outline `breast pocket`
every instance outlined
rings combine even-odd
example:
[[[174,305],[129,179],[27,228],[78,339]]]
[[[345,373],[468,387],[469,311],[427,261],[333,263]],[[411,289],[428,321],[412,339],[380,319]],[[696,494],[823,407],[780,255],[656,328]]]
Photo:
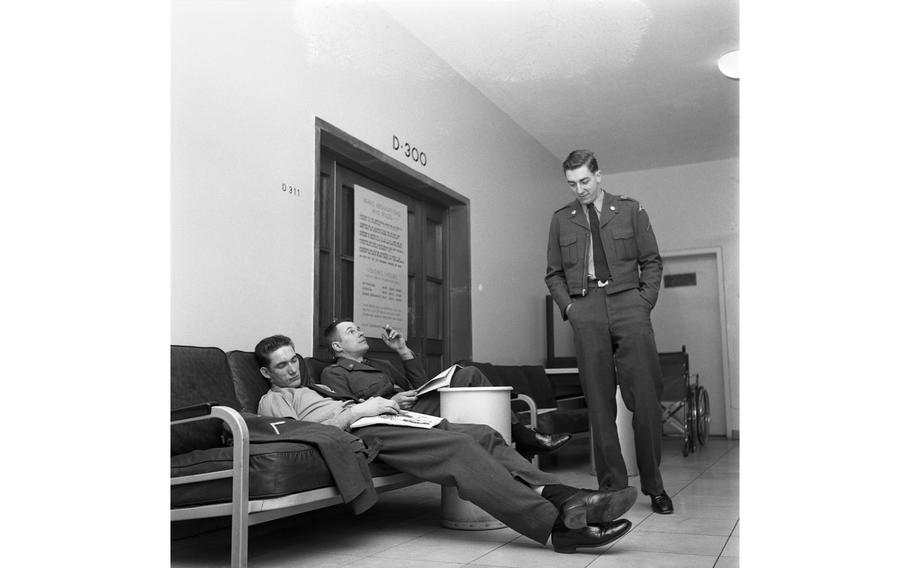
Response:
[[[562,260],[564,265],[569,265],[577,263],[578,251],[577,235],[573,233],[574,234],[564,234],[560,235],[559,240],[560,249]]]
[[[638,255],[637,247],[634,236],[634,231],[630,228],[617,228],[612,231],[613,238],[614,250],[618,258],[625,259],[636,259]]]

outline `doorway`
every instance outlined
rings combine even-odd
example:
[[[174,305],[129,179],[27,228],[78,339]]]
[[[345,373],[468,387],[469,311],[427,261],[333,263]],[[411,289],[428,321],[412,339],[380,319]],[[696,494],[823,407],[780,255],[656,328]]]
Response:
[[[693,251],[663,252],[663,280],[658,301],[651,315],[658,352],[679,351],[684,344],[689,355],[689,364],[693,382],[697,373],[700,385],[707,389],[710,401],[710,435],[729,435],[726,415],[729,384],[725,327],[722,274],[719,270],[721,261],[719,249],[703,249]]]
[[[322,329],[333,319],[353,316],[354,296],[354,187],[359,186],[405,206],[407,210],[407,344],[420,357],[429,377],[434,375],[455,361],[471,358],[470,281],[470,255],[467,199],[322,121],[317,119],[317,141],[316,244],[314,338],[313,353],[320,359],[331,359],[331,351],[320,341]],[[371,358],[384,358],[397,365],[400,359],[377,337],[368,337]]]

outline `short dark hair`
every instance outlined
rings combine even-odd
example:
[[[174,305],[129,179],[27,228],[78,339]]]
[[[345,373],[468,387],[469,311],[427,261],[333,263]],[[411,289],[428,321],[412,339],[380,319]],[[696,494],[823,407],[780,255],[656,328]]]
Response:
[[[323,331],[323,339],[325,344],[329,349],[334,357],[335,353],[334,349],[332,349],[331,344],[335,339],[337,328],[341,323],[349,322],[354,323],[352,318],[343,317],[334,319],[332,321]]]
[[[259,341],[254,348],[254,355],[257,362],[261,367],[269,367],[271,353],[285,346],[289,346],[296,351],[293,341],[288,336],[278,334],[267,337]]]
[[[573,170],[586,165],[592,173],[598,172],[599,168],[596,157],[592,151],[584,149],[579,149],[571,152],[563,163],[563,167],[564,171]]]

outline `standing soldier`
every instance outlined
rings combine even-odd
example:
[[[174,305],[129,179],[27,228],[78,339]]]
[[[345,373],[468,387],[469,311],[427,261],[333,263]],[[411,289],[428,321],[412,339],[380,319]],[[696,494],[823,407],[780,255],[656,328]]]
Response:
[[[625,405],[633,412],[634,437],[642,491],[651,497],[652,510],[663,515],[673,513],[672,501],[665,491],[659,469],[661,456],[662,412],[659,400],[662,384],[659,360],[649,314],[657,300],[662,270],[662,261],[648,215],[637,200],[605,193],[596,157],[589,150],[574,150],[563,163],[565,177],[576,198],[553,214],[549,234],[546,281],[552,297],[573,329],[580,377],[591,419],[595,464],[600,490],[621,489],[628,486],[628,475],[622,455],[616,425],[616,387],[618,382]]]

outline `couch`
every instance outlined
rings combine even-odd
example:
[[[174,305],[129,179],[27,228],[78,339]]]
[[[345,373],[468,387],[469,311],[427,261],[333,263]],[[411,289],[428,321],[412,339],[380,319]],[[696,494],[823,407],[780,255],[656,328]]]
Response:
[[[267,521],[339,504],[345,501],[316,445],[302,442],[251,443],[247,420],[254,420],[259,398],[269,389],[266,379],[260,374],[252,353],[239,351],[227,353],[215,347],[171,346],[171,521],[226,517],[231,519],[231,564],[234,568],[247,566],[249,526]],[[382,492],[418,483],[418,479],[372,460],[368,465],[375,491]],[[336,428],[308,422],[307,427],[317,434],[346,435]],[[318,362],[308,360],[301,370],[319,368]]]
[[[252,443],[249,425],[264,419],[255,415],[259,399],[270,388],[251,352],[233,351],[226,353],[217,347],[174,346],[171,351],[171,521],[190,521],[228,516],[231,526],[231,567],[247,566],[249,526],[346,502],[318,448],[312,443],[298,442]],[[587,410],[566,409],[555,397],[542,366],[516,366],[463,362],[478,366],[496,386],[513,386],[516,408],[525,421],[545,432],[587,431]],[[421,482],[417,478],[400,472],[378,461],[368,463],[373,488],[379,493]],[[301,367],[304,384],[316,381],[327,362],[304,356]],[[306,428],[316,434],[347,435],[336,428],[307,422]]]

